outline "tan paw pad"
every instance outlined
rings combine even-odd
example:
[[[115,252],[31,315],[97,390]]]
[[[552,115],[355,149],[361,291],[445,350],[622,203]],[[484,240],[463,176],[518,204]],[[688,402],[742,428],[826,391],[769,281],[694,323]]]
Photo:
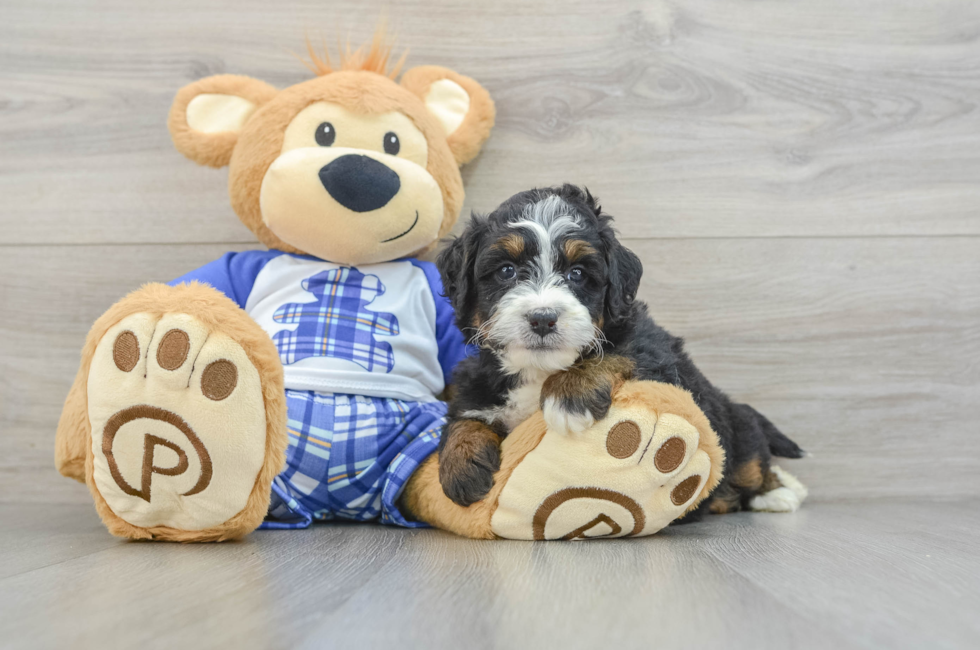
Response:
[[[93,474],[94,484],[110,509],[123,520],[138,527],[164,526],[184,530],[203,530],[225,522],[244,508],[265,458],[266,417],[259,373],[242,348],[225,334],[209,331],[202,323],[185,314],[168,314],[158,319],[142,313],[128,317],[107,332],[100,343],[93,358],[88,380],[89,416],[92,429]]]
[[[117,335],[113,345],[113,360],[117,368],[124,372],[131,372],[140,360],[140,351],[138,339],[132,331],[126,330]]]
[[[699,435],[697,428],[682,417],[668,413],[659,414],[644,407],[625,407],[614,404],[606,417],[580,435],[568,436],[548,431],[537,445],[514,470],[502,491],[491,521],[493,532],[502,537],[518,539],[588,539],[652,534],[682,514],[703,487],[710,470],[710,462],[706,453],[698,449]]]

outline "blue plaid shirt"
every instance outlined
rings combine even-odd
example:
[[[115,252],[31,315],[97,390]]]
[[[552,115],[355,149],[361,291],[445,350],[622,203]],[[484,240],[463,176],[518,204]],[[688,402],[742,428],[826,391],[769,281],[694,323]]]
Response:
[[[287,394],[289,443],[286,468],[275,481],[267,528],[307,527],[312,521],[339,518],[358,520],[380,519],[384,522],[417,527],[398,510],[397,499],[416,466],[437,449],[447,405],[435,399],[448,382],[453,368],[468,352],[433,264],[412,259],[352,267],[277,251],[232,252],[170,284],[199,281],[217,288],[248,312],[268,333],[278,349],[283,364]]]
[[[464,338],[456,326],[452,307],[445,296],[437,270],[431,263],[410,259],[353,267],[335,264],[307,256],[287,254],[277,251],[249,251],[230,254],[176,280],[173,284],[197,280],[220,290],[250,314],[276,343],[284,367],[286,388],[327,393],[357,394],[422,402],[435,399],[448,382],[453,368],[467,353]]]

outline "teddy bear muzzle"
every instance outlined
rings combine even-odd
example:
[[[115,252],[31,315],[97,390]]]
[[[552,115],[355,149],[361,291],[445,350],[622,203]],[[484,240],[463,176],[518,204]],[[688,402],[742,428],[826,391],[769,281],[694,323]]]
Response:
[[[288,151],[279,156],[266,171],[260,195],[260,207],[263,221],[276,236],[305,253],[334,262],[352,265],[384,261],[414,253],[436,240],[444,215],[444,206],[441,188],[430,173],[415,162],[387,154],[349,147],[305,147]]]

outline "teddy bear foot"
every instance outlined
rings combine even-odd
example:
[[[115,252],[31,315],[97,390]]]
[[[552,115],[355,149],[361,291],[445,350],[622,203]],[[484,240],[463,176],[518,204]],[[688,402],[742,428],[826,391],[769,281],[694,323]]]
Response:
[[[414,475],[406,490],[405,505],[422,521],[468,537],[534,540],[572,540],[651,535],[694,508],[719,484],[724,464],[724,453],[707,419],[688,392],[669,385],[647,381],[629,381],[616,391],[608,415],[574,436],[551,429],[540,411],[516,428],[501,444],[501,469],[494,475],[494,486],[485,499],[466,508],[453,503],[442,493],[438,478],[438,459],[431,457]]]
[[[271,481],[282,468],[286,443],[284,394],[281,365],[274,345],[257,324],[228,299],[209,286],[194,284],[175,287],[148,285],[120,301],[95,322],[84,350],[79,373],[66,401],[57,433],[56,463],[61,473],[87,483],[101,517],[111,533],[126,538],[186,541],[217,541],[240,537],[255,529],[263,520],[269,505]]]
[[[518,464],[501,492],[490,524],[496,536],[514,539],[547,540],[570,540],[649,535],[658,531],[695,506],[709,492],[717,478],[721,450],[713,433],[700,419],[703,415],[680,389],[650,382],[630,382],[618,392],[607,416],[574,437],[548,430],[534,449]]]
[[[167,314],[160,318],[141,312],[127,317],[107,332],[96,349],[88,380],[88,412],[92,428],[93,478],[95,488],[113,514],[131,526],[148,531],[156,527],[198,532],[219,526],[244,509],[266,455],[266,422],[259,373],[240,346],[227,336],[212,331],[187,314]]]

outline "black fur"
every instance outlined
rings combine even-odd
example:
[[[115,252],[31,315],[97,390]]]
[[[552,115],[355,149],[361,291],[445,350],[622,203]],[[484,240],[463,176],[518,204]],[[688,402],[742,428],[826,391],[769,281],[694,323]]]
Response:
[[[635,363],[632,378],[664,382],[689,390],[718,435],[726,454],[725,477],[717,490],[719,494],[737,493],[738,501],[732,508],[744,507],[760,490],[736,486],[728,480],[733,470],[757,458],[763,475],[769,471],[771,455],[798,459],[804,452],[751,406],[736,403],[707,380],[684,351],[684,342],[653,322],[646,304],[634,300],[642,274],[641,260],[619,242],[612,227],[612,218],[603,212],[594,197],[586,191],[567,184],[561,187],[531,190],[517,194],[487,216],[474,215],[470,226],[437,259],[446,292],[455,310],[459,327],[469,336],[477,330],[474,326],[491,316],[495,304],[506,291],[486,270],[500,264],[492,244],[510,231],[507,224],[521,218],[524,207],[557,193],[576,213],[584,227],[574,238],[586,240],[601,254],[589,264],[588,281],[574,291],[577,299],[587,307],[605,335],[604,354],[623,356]],[[454,395],[449,408],[449,421],[461,418],[462,412],[503,405],[518,378],[505,373],[495,351],[484,346],[478,355],[462,361],[453,372]],[[608,409],[609,395],[599,392],[585,396],[582,406],[600,417]],[[710,504],[710,497],[684,518],[684,522],[700,519]],[[493,428],[502,438],[509,432],[497,424]],[[526,243],[532,255],[534,242]],[[470,498],[479,490],[468,489]],[[592,404],[597,394],[601,403]]]

